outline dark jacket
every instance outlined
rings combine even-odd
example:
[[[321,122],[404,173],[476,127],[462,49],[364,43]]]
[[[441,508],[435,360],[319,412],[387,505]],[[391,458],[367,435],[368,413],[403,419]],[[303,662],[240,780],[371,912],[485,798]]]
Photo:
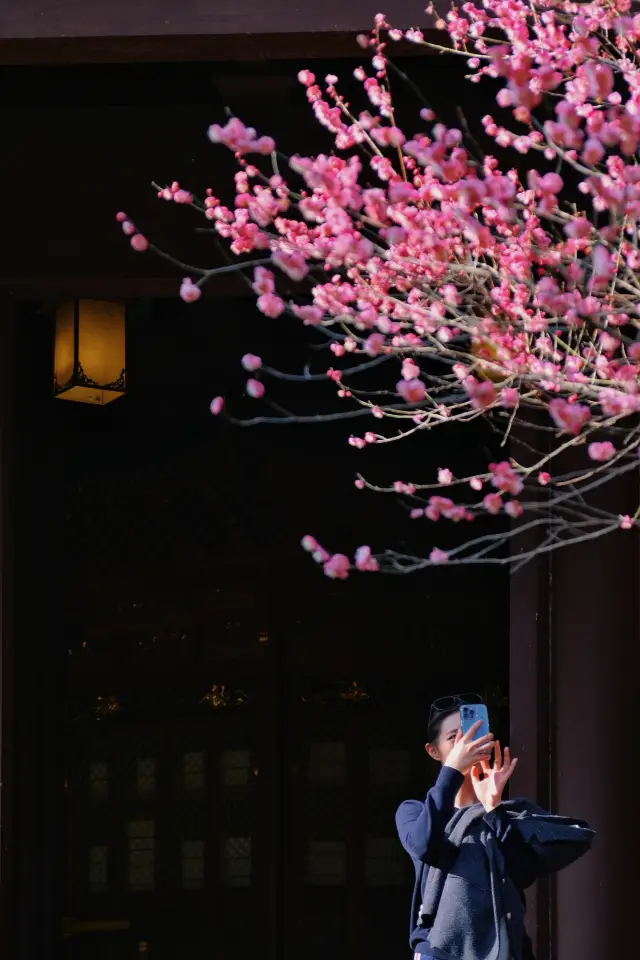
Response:
[[[505,920],[514,960],[531,960],[533,954],[524,927],[525,902],[523,891],[538,878],[558,871],[583,855],[591,845],[593,833],[585,823],[554,816],[523,800],[505,802],[488,814],[480,804],[455,811],[455,797],[463,781],[462,775],[448,768],[444,768],[424,802],[406,801],[398,810],[396,820],[401,842],[411,856],[417,872],[412,905],[410,942],[413,950],[436,960],[494,960],[498,956],[500,923]]]

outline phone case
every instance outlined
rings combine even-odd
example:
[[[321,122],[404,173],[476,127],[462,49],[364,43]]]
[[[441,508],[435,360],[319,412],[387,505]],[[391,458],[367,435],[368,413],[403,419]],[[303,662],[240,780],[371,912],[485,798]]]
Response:
[[[486,735],[490,732],[488,713],[486,705],[482,704],[467,704],[462,706],[460,711],[461,717],[461,725],[462,733],[465,735],[476,722],[481,721],[482,725],[474,735],[474,740]]]

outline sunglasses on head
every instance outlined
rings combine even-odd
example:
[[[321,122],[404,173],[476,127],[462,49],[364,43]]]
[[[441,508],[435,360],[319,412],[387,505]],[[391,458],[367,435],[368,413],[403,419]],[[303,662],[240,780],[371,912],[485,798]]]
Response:
[[[469,704],[480,704],[484,702],[481,696],[473,693],[457,695],[443,697],[438,699],[432,703],[430,710],[429,725],[440,715],[454,710],[461,706]]]

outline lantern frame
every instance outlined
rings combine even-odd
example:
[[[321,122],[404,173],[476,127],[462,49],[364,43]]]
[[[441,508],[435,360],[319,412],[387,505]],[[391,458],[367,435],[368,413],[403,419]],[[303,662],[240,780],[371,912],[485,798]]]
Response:
[[[125,365],[117,378],[108,383],[98,383],[86,374],[80,359],[81,310],[82,304],[95,299],[85,297],[80,299],[76,298],[71,301],[73,305],[73,370],[70,378],[63,386],[58,383],[56,366],[54,358],[53,394],[55,399],[67,399],[75,402],[98,406],[103,406],[114,401],[125,394],[127,385],[126,366],[126,326],[127,310],[124,304],[123,313],[125,340]],[[83,398],[66,396],[75,388],[85,388],[91,391],[95,391],[95,396],[87,395]],[[56,312],[55,323],[55,334],[56,340],[58,333],[58,312],[65,304],[61,304]],[[100,301],[96,302],[122,303],[122,301]],[[106,400],[103,394],[112,394]]]

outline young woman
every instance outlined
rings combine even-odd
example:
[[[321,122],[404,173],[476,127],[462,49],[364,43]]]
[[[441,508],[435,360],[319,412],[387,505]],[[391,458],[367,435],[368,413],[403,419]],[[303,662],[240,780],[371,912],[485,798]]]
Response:
[[[437,701],[432,705],[428,733],[427,753],[442,765],[438,779],[423,801],[409,800],[401,804],[396,815],[398,834],[415,867],[416,878],[411,909],[410,944],[416,960],[533,960],[532,946],[524,927],[525,900],[523,891],[539,877],[552,874],[582,856],[591,846],[593,833],[586,823],[549,814],[525,800],[502,801],[503,792],[518,762],[490,734],[474,741],[480,723],[463,736],[460,729],[460,706],[477,698],[454,696]]]

